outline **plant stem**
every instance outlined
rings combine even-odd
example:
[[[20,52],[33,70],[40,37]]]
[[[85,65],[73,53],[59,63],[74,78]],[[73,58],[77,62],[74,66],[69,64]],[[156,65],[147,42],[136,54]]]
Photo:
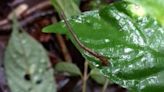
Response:
[[[109,79],[106,79],[106,81],[104,85],[103,84],[102,92],[106,92],[106,88],[107,89],[109,83]]]
[[[70,33],[74,39],[81,48],[86,51],[90,54],[97,58],[98,59],[99,59],[102,64],[102,65],[107,66],[108,64],[108,58],[98,53],[93,51],[87,47],[82,44],[75,33],[74,32],[71,26],[67,20],[66,15],[65,17],[64,10],[61,14],[61,16],[63,19],[68,30],[69,33],[70,31]]]
[[[86,87],[88,76],[87,72],[88,74],[88,63],[89,62],[85,61],[84,66],[84,71],[82,79],[82,92],[86,92]]]
[[[72,59],[67,48],[63,38],[62,35],[58,34],[56,34],[57,39],[59,43],[61,50],[63,54],[64,58],[65,61],[71,63],[72,61]]]

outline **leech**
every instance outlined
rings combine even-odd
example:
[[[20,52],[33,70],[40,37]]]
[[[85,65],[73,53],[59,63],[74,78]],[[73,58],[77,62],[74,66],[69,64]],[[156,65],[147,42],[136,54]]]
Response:
[[[67,28],[68,32],[70,32],[70,33],[79,46],[84,50],[93,56],[100,60],[101,64],[105,66],[109,65],[108,64],[108,58],[98,53],[93,51],[87,47],[82,44],[75,33],[74,32],[71,26],[67,20],[65,15],[63,11],[62,10],[61,17],[62,17]]]

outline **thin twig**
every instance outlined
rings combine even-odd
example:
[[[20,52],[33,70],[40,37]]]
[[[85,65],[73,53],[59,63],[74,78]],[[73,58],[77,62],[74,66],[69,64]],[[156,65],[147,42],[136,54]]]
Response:
[[[71,26],[67,20],[65,15],[63,11],[61,14],[61,16],[64,20],[66,26],[69,32],[70,32],[74,39],[81,48],[86,51],[90,54],[97,58],[98,59],[99,59],[102,64],[102,65],[107,66],[108,64],[108,58],[100,54],[93,51],[87,47],[82,44],[75,33],[74,32]]]
[[[106,81],[104,85],[103,84],[102,92],[106,92],[109,82],[109,79],[106,78]]]
[[[87,75],[88,71],[88,61],[85,61],[84,66],[84,71],[82,79],[82,84],[83,82],[82,87],[82,92],[86,92],[86,86],[88,78],[88,73]]]
[[[59,45],[61,49],[62,53],[64,57],[64,60],[67,62],[71,63],[72,61],[72,59],[67,47],[63,37],[62,35],[57,33],[56,36],[57,39],[59,43]],[[57,18],[52,18],[51,21],[56,23],[57,22]]]
[[[0,27],[2,24],[2,26],[8,23],[9,20],[7,18],[0,21]]]
[[[46,7],[50,7],[51,6],[51,2],[48,0],[49,1],[45,1],[36,5],[37,6],[34,6],[26,11],[24,14],[26,16],[31,14],[39,10],[45,9]]]
[[[26,18],[22,20],[21,20],[19,24],[23,27],[26,26],[26,25],[31,23],[37,19],[47,15],[53,15],[54,13],[54,12],[50,10],[51,11],[42,12],[33,14],[33,15]],[[11,22],[6,23],[8,24],[0,25],[0,31],[3,30],[10,30],[12,26],[11,23]]]
[[[66,62],[71,62],[72,60],[70,55],[68,51],[63,38],[60,34],[56,34],[57,39],[61,48],[61,50],[63,54],[64,58]]]
[[[51,5],[50,1],[45,1],[41,3],[40,3],[33,7],[22,13],[24,14],[21,14],[22,16],[20,19],[23,17],[23,18],[26,17],[26,18],[20,21],[20,25],[23,26],[28,25],[26,24],[33,22],[31,21],[37,20],[35,19],[46,14],[47,12],[49,14],[50,12],[49,10],[48,12],[46,11],[43,13],[44,12],[40,13],[36,13],[34,12],[47,8],[45,7],[50,7]],[[0,20],[0,30],[10,30],[11,28],[11,24],[10,19],[6,18],[7,19]],[[54,15],[54,10],[53,13]],[[33,16],[30,16],[31,15]]]

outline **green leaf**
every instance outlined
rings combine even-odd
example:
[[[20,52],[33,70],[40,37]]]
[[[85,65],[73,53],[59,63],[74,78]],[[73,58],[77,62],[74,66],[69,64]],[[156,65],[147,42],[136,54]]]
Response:
[[[13,27],[13,31],[7,47],[6,49],[5,56],[5,67],[8,83],[10,88],[12,92],[56,92],[56,87],[54,78],[53,74],[53,70],[54,69],[50,68],[50,64],[49,59],[46,52],[42,46],[25,32],[23,31],[17,31],[19,30],[18,25],[15,21]]]
[[[110,66],[102,66],[100,62],[95,58],[80,48],[79,49],[88,60],[89,60],[104,73],[104,75],[108,76],[110,80],[127,88],[132,92],[163,92],[164,88],[164,81],[163,77],[164,73],[164,30],[160,24],[153,18],[145,14],[134,13],[138,11],[129,7],[136,5],[128,2],[117,2],[106,7],[100,10],[96,11],[85,12],[84,14],[76,18],[70,19],[69,21],[79,39],[84,45],[101,54],[109,58]],[[66,33],[71,39],[78,48],[77,44],[67,32],[64,23],[60,22],[59,24],[55,25],[51,25],[50,28],[48,27],[43,30],[45,32],[55,32]]]
[[[136,3],[140,5],[142,5],[142,6],[146,13],[147,11],[148,14],[152,14],[151,15],[156,17],[158,20],[159,21],[161,22],[164,27],[164,15],[163,17],[164,13],[164,0],[127,0],[125,1],[130,1]]]
[[[53,6],[54,6],[58,13],[64,12],[67,18],[72,17],[70,16],[74,16],[80,14],[80,11],[76,3],[75,4],[75,0],[68,0],[70,1],[66,0],[51,0]]]
[[[93,0],[89,3],[89,7],[90,6],[92,10],[95,9],[97,9],[103,7],[105,5],[104,0]]]
[[[90,77],[98,83],[102,85],[104,85],[107,80],[107,77],[104,76],[102,72],[101,74],[101,71],[99,69],[95,68],[93,69],[92,69],[90,73]]]
[[[73,0],[75,3],[76,4],[79,6],[80,6],[80,1],[82,0]]]
[[[56,70],[60,72],[65,72],[72,76],[77,76],[81,75],[81,73],[79,69],[75,64],[71,63],[63,62],[59,62],[61,63],[56,64],[55,69]]]

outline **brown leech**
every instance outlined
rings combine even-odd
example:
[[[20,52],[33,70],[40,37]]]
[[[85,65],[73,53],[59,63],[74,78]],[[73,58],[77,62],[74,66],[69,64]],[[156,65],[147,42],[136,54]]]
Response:
[[[82,44],[75,33],[74,32],[71,26],[67,20],[65,15],[63,11],[62,10],[61,16],[63,19],[68,31],[70,32],[74,39],[81,48],[86,51],[90,54],[97,58],[98,59],[99,59],[102,65],[106,66],[110,63],[108,63],[108,58],[98,53],[93,51],[87,47]]]

